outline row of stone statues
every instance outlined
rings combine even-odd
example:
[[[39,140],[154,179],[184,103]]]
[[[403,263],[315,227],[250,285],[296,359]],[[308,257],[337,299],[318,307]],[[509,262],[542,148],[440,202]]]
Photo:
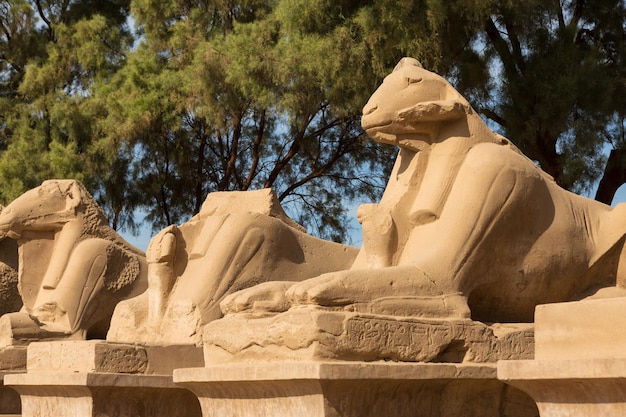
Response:
[[[6,304],[22,309],[0,317],[3,344],[20,344],[39,339],[106,338],[114,311],[117,306],[110,338],[135,342],[200,343],[201,325],[222,316],[218,303],[228,294],[279,276],[294,280],[318,275],[324,272],[348,267],[356,253],[356,249],[308,236],[302,228],[286,216],[271,189],[245,193],[214,193],[207,198],[200,213],[180,227],[169,226],[152,239],[146,255],[126,242],[109,226],[105,215],[82,184],[74,180],[49,180],[13,201],[0,214],[0,237],[6,242],[17,242],[2,253],[12,258],[3,262],[9,272],[3,291],[7,293],[14,289]]]
[[[50,180],[13,201],[0,212],[1,300],[7,307],[0,321],[0,341],[7,345],[49,338],[106,338],[112,341],[160,344],[203,342],[216,357],[259,354],[262,349],[298,355],[316,345],[314,356],[345,359],[450,360],[490,360],[524,354],[516,344],[527,336],[522,332],[507,342],[491,323],[532,323],[537,304],[623,294],[626,281],[624,246],[626,215],[623,204],[613,208],[563,190],[507,139],[491,131],[462,96],[443,78],[426,70],[414,59],[404,58],[373,95],[363,110],[362,126],[374,140],[401,148],[381,202],[361,206],[357,213],[364,232],[361,250],[311,237],[285,214],[272,190],[210,194],[199,213],[184,225],[167,227],[152,239],[146,255],[126,242],[108,226],[104,214],[82,184],[73,180]]]

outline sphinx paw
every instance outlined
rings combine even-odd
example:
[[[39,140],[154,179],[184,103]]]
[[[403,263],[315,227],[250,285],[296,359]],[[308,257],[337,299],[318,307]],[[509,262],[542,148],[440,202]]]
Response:
[[[287,292],[287,296],[293,304],[305,305],[310,304],[324,306],[342,306],[352,304],[356,301],[354,296],[358,296],[358,292],[351,288],[349,276],[343,271],[324,274],[312,279],[308,279],[292,286]]]
[[[231,294],[225,297],[220,305],[223,315],[243,312],[258,313],[273,313],[282,312],[288,310],[291,304],[290,300],[286,296],[286,291],[295,284],[290,281],[269,281]]]

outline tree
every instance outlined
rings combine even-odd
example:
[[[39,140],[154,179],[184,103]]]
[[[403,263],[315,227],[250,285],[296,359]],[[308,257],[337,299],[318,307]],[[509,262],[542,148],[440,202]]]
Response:
[[[128,63],[115,77],[108,92],[110,132],[113,140],[124,142],[133,154],[132,178],[137,192],[150,198],[138,205],[148,211],[148,218],[156,228],[180,221],[199,210],[208,192],[273,187],[291,215],[318,235],[341,241],[347,237],[346,205],[357,195],[377,199],[386,179],[384,173],[391,165],[393,149],[382,149],[366,138],[360,127],[360,111],[369,93],[375,89],[377,78],[368,64],[369,56],[349,31],[339,9],[328,5],[328,12],[335,14],[336,22],[330,21],[322,34],[319,27],[303,27],[292,19],[303,10],[325,16],[304,1],[296,8],[287,1],[272,7],[273,2],[253,1],[241,3],[161,2],[155,7],[154,2],[134,1],[133,12],[144,39],[137,49],[128,55]],[[344,49],[335,46],[348,43]]]
[[[290,214],[315,234],[338,241],[347,238],[347,208],[358,198],[379,199],[396,150],[367,139],[359,126],[360,110],[376,87],[402,56],[415,56],[428,68],[449,78],[493,127],[506,135],[564,187],[576,191],[587,191],[600,179],[597,198],[607,202],[626,179],[624,136],[624,1],[612,0],[533,0],[522,2],[506,0],[424,0],[411,2],[338,0],[175,0],[44,1],[11,0],[0,6],[0,176],[0,199],[5,202],[50,176],[82,178],[111,217],[114,227],[133,228],[137,209],[148,212],[147,220],[155,229],[185,220],[197,211],[210,191],[274,188]],[[127,19],[132,16],[137,36],[130,35]]]
[[[4,204],[48,178],[78,178],[95,189],[101,176],[116,159],[117,146],[105,146],[99,138],[98,120],[103,117],[105,109],[92,94],[99,84],[105,84],[111,76],[123,63],[132,38],[126,24],[128,2],[112,0],[102,1],[41,1],[9,0],[0,7],[0,74],[0,145],[3,152],[0,156],[0,179],[4,185],[0,189],[0,196]]]
[[[591,2],[583,0],[561,1],[536,0],[521,2],[498,1],[493,3],[468,48],[463,51],[454,68],[460,89],[470,96],[480,112],[498,127],[562,186],[575,192],[589,192],[600,179],[596,199],[610,204],[616,190],[626,179],[626,161],[624,157],[624,67],[626,7],[622,0],[604,0]],[[612,149],[607,164],[605,148],[608,144]]]

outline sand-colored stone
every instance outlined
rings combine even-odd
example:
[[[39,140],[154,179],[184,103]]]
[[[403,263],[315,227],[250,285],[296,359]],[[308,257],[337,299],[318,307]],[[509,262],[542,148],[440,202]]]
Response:
[[[292,323],[295,315],[317,314],[319,310],[342,311],[361,314],[371,328],[392,320],[411,318],[440,320],[433,328],[450,329],[448,320],[506,323],[532,323],[535,306],[540,304],[580,299],[601,292],[611,297],[625,294],[626,271],[623,251],[626,229],[626,205],[621,204],[614,208],[571,193],[561,188],[507,139],[491,131],[463,97],[443,78],[422,68],[416,60],[405,57],[384,81],[363,109],[362,126],[375,141],[399,146],[400,151],[380,203],[361,206],[357,214],[363,228],[363,246],[351,267],[299,282],[287,288],[270,283],[232,294],[221,303],[224,314],[238,316],[242,326],[262,326],[277,346],[290,329],[279,322]],[[229,346],[265,346],[261,339],[233,326],[230,331],[219,323],[206,328],[205,343],[210,347],[229,339]],[[462,350],[470,352],[476,326],[465,326],[466,336],[451,330],[440,330]],[[411,341],[413,351],[437,352],[439,340],[426,337]],[[375,340],[369,344],[372,352],[391,351],[396,340]],[[413,356],[414,360],[433,360],[439,358],[437,353]],[[532,352],[532,344],[517,346],[514,350]],[[268,326],[265,317],[283,309]],[[396,357],[402,357],[403,345],[397,345]]]
[[[0,372],[0,417],[17,417],[21,416],[21,402],[19,394],[13,389],[4,385],[3,381],[5,375],[11,374],[15,372]]]
[[[0,417],[5,417],[19,416],[21,412],[21,401],[18,393],[10,387],[6,387],[3,382],[5,375],[26,372],[27,360],[27,348],[24,346],[9,346],[0,349]]]
[[[22,406],[22,417],[183,417],[201,417],[199,402],[192,393],[173,384],[171,376],[94,373],[76,373],[60,373],[14,374],[5,376],[5,384],[10,386],[20,394]]]
[[[425,417],[533,417],[538,415],[536,407],[529,397],[512,387],[507,387],[495,379],[495,365],[370,363],[356,362],[341,363],[301,362],[251,363],[225,366],[215,365],[204,368],[175,370],[174,381],[194,392],[199,398],[204,416],[236,417],[326,417],[372,417],[376,416],[401,417],[418,416]]]
[[[615,298],[553,304],[538,306],[536,318],[536,345],[535,360],[502,361],[498,363],[498,378],[503,381],[528,393],[536,402],[542,417],[584,417],[607,416],[616,417],[626,415],[626,335],[624,318],[626,314],[626,298]]]
[[[5,346],[49,338],[68,338],[105,337],[115,305],[121,300],[143,292],[147,286],[146,277],[147,270],[144,254],[126,242],[109,226],[106,217],[95,201],[80,182],[73,180],[50,180],[18,197],[0,212],[0,239],[10,238],[17,242],[19,258],[19,289],[24,305],[20,312],[6,314],[0,318],[0,344]]]
[[[0,349],[0,371],[25,371],[27,362],[27,350],[26,346],[8,346]]]
[[[618,298],[587,300],[578,302],[560,303],[538,306],[536,310],[536,332],[535,339],[536,347],[535,360],[581,360],[603,358],[626,358],[626,298]]]
[[[219,302],[230,293],[268,281],[281,280],[277,284],[285,289],[293,283],[329,271],[345,269],[351,264],[357,253],[356,248],[322,240],[311,236],[285,214],[273,191],[267,189],[247,192],[219,192],[209,194],[200,212],[187,223],[166,228],[153,238],[147,251],[149,288],[144,294],[118,304],[106,339],[113,341],[165,344],[170,343],[201,343],[202,325],[222,316]]]
[[[38,342],[31,343],[28,347],[27,369],[28,373],[46,373],[50,372],[63,373],[81,372],[86,373],[121,373],[151,375],[171,375],[174,369],[181,367],[200,366],[204,363],[201,348],[191,345],[145,346],[133,344],[113,343],[100,340],[72,341]]]
[[[622,285],[626,276],[620,262],[626,228],[626,204],[611,207],[563,190],[507,139],[491,131],[463,97],[443,78],[422,68],[417,61],[405,57],[385,80],[363,109],[362,126],[374,140],[398,146],[401,150],[380,203],[361,206],[357,214],[363,227],[363,249],[350,269],[323,275],[294,285],[286,293],[291,305],[314,305],[390,315],[406,316],[471,318],[491,322],[532,322],[535,305],[581,298],[602,287]],[[245,311],[236,296],[225,302],[227,311]]]
[[[5,384],[20,394],[22,405],[22,416],[113,417],[129,416],[138,417],[199,417],[201,413],[198,401],[191,393],[173,384],[171,374],[176,367],[196,367],[204,365],[201,348],[189,345],[179,346],[142,346],[108,342],[100,340],[78,341],[33,342],[28,346],[27,373],[5,375]]]
[[[532,397],[536,403],[542,417],[621,417],[626,415],[626,360],[622,358],[614,359],[552,360],[528,361],[505,361],[498,364],[498,377],[503,381],[522,390]]]
[[[208,324],[204,331],[205,339],[204,352],[206,364],[247,361],[322,360],[372,361],[385,360],[416,362],[447,362],[451,363],[494,362],[499,359],[532,359],[533,331],[532,325],[488,325],[468,319],[456,319],[402,318],[361,313],[305,308],[294,308],[289,311],[279,315],[250,319],[242,315],[231,315]]]
[[[18,253],[16,240],[11,239],[0,239],[0,315],[12,312],[19,311],[23,304],[18,288]],[[0,212],[4,210],[4,206],[0,205]]]

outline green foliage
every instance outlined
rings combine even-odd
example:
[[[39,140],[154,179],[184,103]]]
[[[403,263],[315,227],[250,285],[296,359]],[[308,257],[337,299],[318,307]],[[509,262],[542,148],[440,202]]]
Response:
[[[505,1],[493,2],[480,30],[476,31],[475,40],[455,65],[460,89],[472,98],[478,109],[495,124],[563,187],[578,192],[589,192],[603,175],[607,157],[603,151],[608,143],[617,148],[623,147],[623,141],[612,133],[623,124],[623,118],[617,114],[623,106],[625,34],[626,10],[622,0],[605,0],[590,2],[577,0],[556,2],[543,0],[521,2]],[[600,199],[610,203],[616,188]]]
[[[26,190],[35,187],[47,178],[76,178],[95,188],[117,152],[116,148],[109,148],[109,158],[93,159],[93,148],[99,144],[99,121],[106,116],[106,108],[99,103],[96,87],[105,84],[125,61],[125,52],[133,42],[126,24],[128,3],[112,1],[95,2],[91,1],[55,2],[12,0],[4,3],[0,10],[0,74],[0,136],[4,151],[0,155],[0,181],[8,186],[0,187],[0,198],[5,204]]]
[[[574,190],[587,190],[603,175],[606,143],[620,151],[626,138],[624,124],[624,2],[615,0],[517,1],[475,0],[362,1],[348,0],[162,0],[9,0],[0,5],[0,182],[0,200],[5,203],[50,177],[74,177],[84,181],[110,216],[114,227],[136,229],[135,211],[141,210],[155,229],[184,221],[199,210],[208,192],[274,187],[287,211],[316,235],[336,240],[347,239],[347,208],[360,199],[378,200],[396,151],[367,139],[360,127],[360,111],[371,93],[402,56],[415,56],[428,68],[449,77],[478,110],[564,186]],[[620,172],[619,152],[615,152],[612,172]]]
[[[308,226],[311,232],[337,241],[347,238],[346,209],[355,197],[377,198],[384,185],[384,170],[390,166],[392,149],[383,151],[366,139],[359,125],[360,109],[379,80],[368,65],[369,53],[356,32],[352,33],[341,7],[329,1],[324,11],[306,2],[251,2],[244,3],[215,2],[182,7],[176,2],[161,2],[157,7],[149,2],[133,2],[133,12],[144,38],[137,50],[129,54],[127,65],[110,81],[108,97],[109,122],[118,129],[108,131],[112,140],[127,143],[133,152],[132,178],[137,191],[150,198],[140,204],[155,228],[182,221],[198,210],[208,192],[222,190],[243,190],[267,187],[275,188],[289,213]],[[300,24],[301,12],[310,18],[326,21],[324,31]],[[347,4],[354,13],[359,8]],[[329,21],[325,12],[333,14]]]

